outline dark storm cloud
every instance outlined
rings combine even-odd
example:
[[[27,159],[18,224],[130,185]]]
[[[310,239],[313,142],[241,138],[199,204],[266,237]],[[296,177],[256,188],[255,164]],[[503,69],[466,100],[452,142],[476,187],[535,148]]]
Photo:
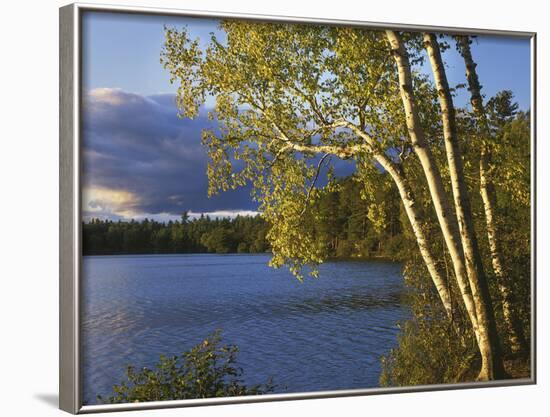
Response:
[[[83,110],[83,175],[84,187],[127,191],[135,197],[127,208],[136,213],[165,213],[177,215],[184,210],[199,212],[223,210],[255,210],[257,206],[251,201],[248,189],[224,193],[209,199],[207,195],[207,182],[206,173],[207,159],[205,149],[200,145],[201,129],[212,125],[204,115],[192,120],[177,118],[174,95],[166,94],[146,97],[114,89],[94,89],[85,95]]]

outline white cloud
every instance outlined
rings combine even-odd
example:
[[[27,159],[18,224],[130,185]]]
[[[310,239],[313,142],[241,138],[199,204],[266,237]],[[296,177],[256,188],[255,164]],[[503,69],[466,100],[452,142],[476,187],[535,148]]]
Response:
[[[125,103],[127,95],[121,89],[111,88],[95,88],[87,92],[87,98],[88,98],[95,102],[108,104],[113,105],[120,105]]]
[[[181,215],[166,212],[154,213],[148,213],[139,209],[141,202],[139,196],[127,190],[95,186],[89,187],[84,187],[82,194],[82,203],[83,217],[84,221],[89,221],[93,218],[116,220],[132,220],[140,221],[146,218],[160,222],[176,221],[181,219]],[[260,214],[258,211],[246,210],[218,210],[206,212],[198,212],[188,211],[189,219],[197,219],[204,215],[214,219],[221,218],[234,218],[238,216],[256,216]]]
[[[139,204],[140,200],[138,196],[130,191],[97,186],[85,187],[82,192],[82,209],[85,214],[92,217],[94,214],[101,215],[105,213],[111,213],[117,217],[130,218],[136,215],[136,208]]]
[[[216,210],[218,211],[204,212],[203,213],[197,212],[191,212],[193,211],[188,212],[190,219],[198,218],[202,215],[211,217],[212,218],[234,218],[238,216],[256,216],[261,213],[257,211],[245,210]]]

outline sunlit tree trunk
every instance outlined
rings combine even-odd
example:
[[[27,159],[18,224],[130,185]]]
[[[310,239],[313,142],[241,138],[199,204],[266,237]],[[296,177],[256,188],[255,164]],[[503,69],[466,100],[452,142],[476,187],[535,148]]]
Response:
[[[421,255],[436,288],[444,308],[450,320],[453,320],[453,307],[448,284],[439,269],[429,246],[426,234],[423,228],[424,221],[418,207],[418,204],[404,174],[400,165],[396,165],[383,156],[379,154],[377,160],[390,175],[397,187],[407,215],[417,242]]]
[[[520,322],[514,309],[512,292],[506,280],[495,217],[496,196],[491,176],[491,156],[486,142],[482,141],[481,145],[479,169],[480,181],[480,191],[484,208],[488,240],[491,256],[493,271],[497,280],[497,284],[502,300],[503,315],[508,333],[508,338],[511,348],[515,352],[526,350],[526,342]],[[485,111],[481,94],[481,87],[476,70],[476,66],[471,53],[469,37],[457,35],[456,39],[459,50],[464,59],[472,107],[480,129],[485,135],[489,135]]]
[[[384,166],[391,176],[396,184],[408,218],[413,230],[420,253],[436,288],[446,313],[450,320],[453,320],[453,309],[450,291],[447,282],[437,267],[436,261],[431,252],[426,235],[422,227],[423,223],[418,209],[418,205],[410,187],[400,171],[394,167],[389,168]]]
[[[478,321],[478,342],[482,359],[482,366],[478,379],[484,380],[497,378],[503,375],[503,368],[499,342],[491,299],[475,232],[467,187],[464,177],[462,157],[458,141],[454,106],[436,34],[424,33],[424,42],[430,61],[439,98],[444,140],[460,236],[466,263],[466,268],[474,302]]]
[[[440,172],[436,164],[435,159],[425,139],[415,102],[408,56],[399,34],[393,31],[385,31],[391,47],[398,71],[400,90],[406,118],[406,124],[413,148],[422,166],[436,213],[452,262],[458,285],[470,320],[477,339],[478,337],[478,324],[475,306],[468,280],[457,224],[444,188]]]

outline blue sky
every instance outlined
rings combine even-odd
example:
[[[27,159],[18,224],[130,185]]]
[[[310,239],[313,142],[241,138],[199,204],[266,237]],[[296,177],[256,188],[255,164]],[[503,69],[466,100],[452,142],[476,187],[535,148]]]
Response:
[[[146,95],[161,93],[175,92],[175,86],[170,85],[168,74],[159,63],[161,47],[164,41],[163,29],[165,25],[178,27],[187,26],[192,29],[192,34],[207,43],[210,32],[216,31],[217,21],[213,19],[195,18],[183,18],[167,16],[87,12],[83,16],[83,56],[84,78],[83,83],[85,88],[89,89],[101,87],[118,88],[128,92]]]
[[[247,189],[223,194],[212,199],[206,198],[206,155],[199,142],[201,129],[209,123],[205,118],[192,121],[178,119],[173,101],[176,86],[169,83],[169,76],[159,63],[164,26],[188,27],[193,37],[199,37],[205,46],[208,41],[210,32],[217,32],[217,21],[212,19],[149,15],[86,12],[82,22],[83,43],[84,133],[84,176],[83,209],[85,218],[98,217],[117,219],[152,217],[162,220],[177,218],[184,209],[196,213],[208,212],[217,215],[226,215],[244,211],[253,212],[257,206],[250,201]],[[530,109],[530,47],[529,40],[482,36],[477,38],[472,47],[484,93],[488,98],[503,89],[511,89],[522,110]],[[450,86],[465,82],[463,61],[452,46],[444,55]],[[465,106],[469,95],[465,89],[456,99],[456,106]]]

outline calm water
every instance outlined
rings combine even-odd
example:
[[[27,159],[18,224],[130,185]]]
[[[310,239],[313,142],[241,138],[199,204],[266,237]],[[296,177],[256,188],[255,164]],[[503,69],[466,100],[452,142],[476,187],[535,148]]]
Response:
[[[85,257],[83,263],[83,351],[84,403],[96,403],[96,394],[110,394],[113,385],[123,380],[125,365],[150,366],[157,362],[159,354],[175,355],[194,346],[216,329],[222,329],[223,343],[239,345],[238,361],[243,370],[246,384],[265,383],[271,375],[278,392],[307,392],[323,390],[353,389],[377,386],[380,372],[380,358],[396,345],[397,322],[408,317],[408,311],[400,302],[403,291],[403,281],[398,264],[390,263],[335,262],[322,265],[320,278],[299,282],[285,269],[276,270],[267,267],[268,255],[147,255],[143,256],[107,256]]]

